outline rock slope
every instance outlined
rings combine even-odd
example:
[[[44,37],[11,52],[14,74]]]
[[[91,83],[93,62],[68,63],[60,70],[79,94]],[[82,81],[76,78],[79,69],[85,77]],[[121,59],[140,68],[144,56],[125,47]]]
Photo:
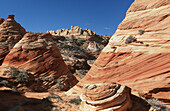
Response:
[[[84,78],[73,88],[68,92],[74,94],[78,92],[82,92],[82,87],[88,84],[91,84],[105,82],[115,82],[120,84],[125,85],[131,88],[133,94],[140,96],[146,99],[150,99],[155,98],[159,100],[168,107],[170,107],[170,77],[170,42],[170,0],[136,0],[129,9],[125,18],[119,26],[115,34],[111,38],[108,45],[105,47],[95,62],[90,70]]]
[[[57,89],[62,90],[67,90],[71,87],[77,83],[77,81],[75,77],[71,74],[64,62],[59,49],[56,44],[53,40],[51,35],[48,33],[41,34],[31,33],[27,33],[13,48],[10,52],[5,58],[3,63],[2,66],[16,67],[20,70],[25,70],[33,74],[36,79],[38,84],[34,85],[33,90],[36,91],[44,91]]]
[[[9,15],[5,21],[3,20],[5,19],[0,19],[0,53],[1,51],[0,56],[0,65],[1,65],[4,59],[4,58],[9,52],[13,47],[23,36],[26,32],[24,28],[18,23],[14,20],[14,15]]]

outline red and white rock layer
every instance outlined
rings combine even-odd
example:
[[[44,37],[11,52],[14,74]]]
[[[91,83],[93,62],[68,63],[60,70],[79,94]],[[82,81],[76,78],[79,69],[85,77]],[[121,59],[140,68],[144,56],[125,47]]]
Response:
[[[68,93],[74,94],[83,92],[82,87],[89,84],[93,84],[105,82],[115,82],[119,84],[128,86],[132,89],[132,93],[138,95],[142,96],[146,98],[156,98],[161,101],[166,105],[170,107],[170,73],[170,35],[170,0],[136,0],[129,9],[125,18],[119,26],[115,34],[111,38],[108,45],[105,47],[95,62],[90,70],[87,74],[75,87],[71,89]],[[136,38],[138,40],[129,44],[125,44],[126,40],[130,35]],[[139,30],[144,30],[141,34]]]
[[[0,19],[0,65],[1,65],[5,57],[13,47],[23,36],[26,32],[24,28],[18,23],[14,20],[14,15],[9,15],[5,21],[2,19]]]
[[[43,91],[55,89],[66,90],[71,89],[69,88],[73,86],[78,82],[76,79],[70,72],[63,60],[63,59],[60,53],[60,49],[58,48],[56,44],[53,40],[51,35],[48,33],[41,34],[31,33],[27,33],[13,48],[10,52],[5,58],[3,63],[2,66],[6,66],[15,67],[19,69],[20,70],[26,70],[34,75],[34,77],[41,83],[42,81],[42,84],[38,84],[35,90],[39,91]]]

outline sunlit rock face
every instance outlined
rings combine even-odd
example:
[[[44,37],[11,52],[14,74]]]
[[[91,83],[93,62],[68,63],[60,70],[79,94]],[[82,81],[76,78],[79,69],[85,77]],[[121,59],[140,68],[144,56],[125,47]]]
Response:
[[[50,32],[51,35],[55,36],[59,36],[72,37],[76,38],[87,39],[91,37],[96,36],[96,32],[95,34],[92,30],[88,29],[83,30],[83,29],[78,26],[71,26],[71,27],[70,31],[69,29],[59,29],[55,32],[56,31],[48,31],[46,32]]]
[[[170,77],[169,79],[170,73],[170,39],[170,0],[136,0],[131,6],[128,11],[125,18],[119,26],[115,34],[111,38],[107,46],[103,50],[95,62],[90,70],[82,80],[73,88],[68,92],[69,94],[82,93],[82,87],[87,84],[94,84],[104,82],[115,82],[119,84],[128,86],[132,89],[132,93],[138,95],[147,99],[150,98],[156,98],[162,102],[166,106],[170,107],[169,101],[170,97]]]
[[[132,104],[130,98],[130,91],[127,87],[116,84],[113,84],[102,83],[98,84],[92,84],[85,87],[84,90],[83,94],[81,96],[82,101],[81,106],[81,110],[84,111],[96,111],[100,110],[111,111],[125,111],[131,108],[132,106]]]
[[[62,57],[60,53],[60,49],[59,49],[49,33],[40,34],[32,33],[27,33],[13,48],[10,52],[6,57],[2,65],[3,66],[17,67],[20,70],[26,70],[34,75],[34,76],[40,84],[35,85],[34,90],[37,91],[43,91],[59,89],[60,90],[67,90],[77,83],[77,81],[75,77],[71,74],[64,62]]]
[[[0,65],[1,65],[5,57],[13,47],[23,36],[26,32],[24,28],[18,23],[14,20],[14,15],[9,15],[5,21],[2,19],[0,19],[0,53],[1,51],[0,56]]]

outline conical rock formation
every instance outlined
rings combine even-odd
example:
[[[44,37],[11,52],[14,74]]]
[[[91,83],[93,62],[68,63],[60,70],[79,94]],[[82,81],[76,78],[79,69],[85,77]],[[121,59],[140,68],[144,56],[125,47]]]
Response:
[[[76,78],[71,74],[63,60],[59,49],[56,44],[53,40],[51,35],[48,33],[41,34],[31,33],[27,33],[13,48],[10,52],[6,57],[2,65],[3,66],[17,67],[20,70],[26,70],[34,75],[35,78],[41,83],[34,87],[35,92],[36,91],[44,91],[57,89],[62,90],[67,90],[74,86],[77,82]]]
[[[4,58],[9,52],[13,47],[23,36],[26,32],[24,28],[18,23],[14,20],[14,15],[9,15],[5,21],[4,22],[2,18],[0,21],[1,22],[3,23],[0,26],[0,53],[1,51],[0,56],[0,65],[1,65],[4,59]]]

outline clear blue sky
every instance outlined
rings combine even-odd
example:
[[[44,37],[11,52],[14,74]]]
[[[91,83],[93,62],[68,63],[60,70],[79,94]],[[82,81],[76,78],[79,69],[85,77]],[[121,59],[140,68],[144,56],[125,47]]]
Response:
[[[48,30],[52,30],[56,31],[57,29],[66,28],[70,29],[71,25],[75,26],[79,26],[84,29],[88,28],[94,31],[98,34],[106,35],[112,35],[115,31],[120,22],[124,19],[127,10],[134,0],[1,0],[0,3],[0,18],[5,18],[10,14],[14,14],[15,16],[16,21],[20,23],[27,31],[38,32],[45,32]]]

